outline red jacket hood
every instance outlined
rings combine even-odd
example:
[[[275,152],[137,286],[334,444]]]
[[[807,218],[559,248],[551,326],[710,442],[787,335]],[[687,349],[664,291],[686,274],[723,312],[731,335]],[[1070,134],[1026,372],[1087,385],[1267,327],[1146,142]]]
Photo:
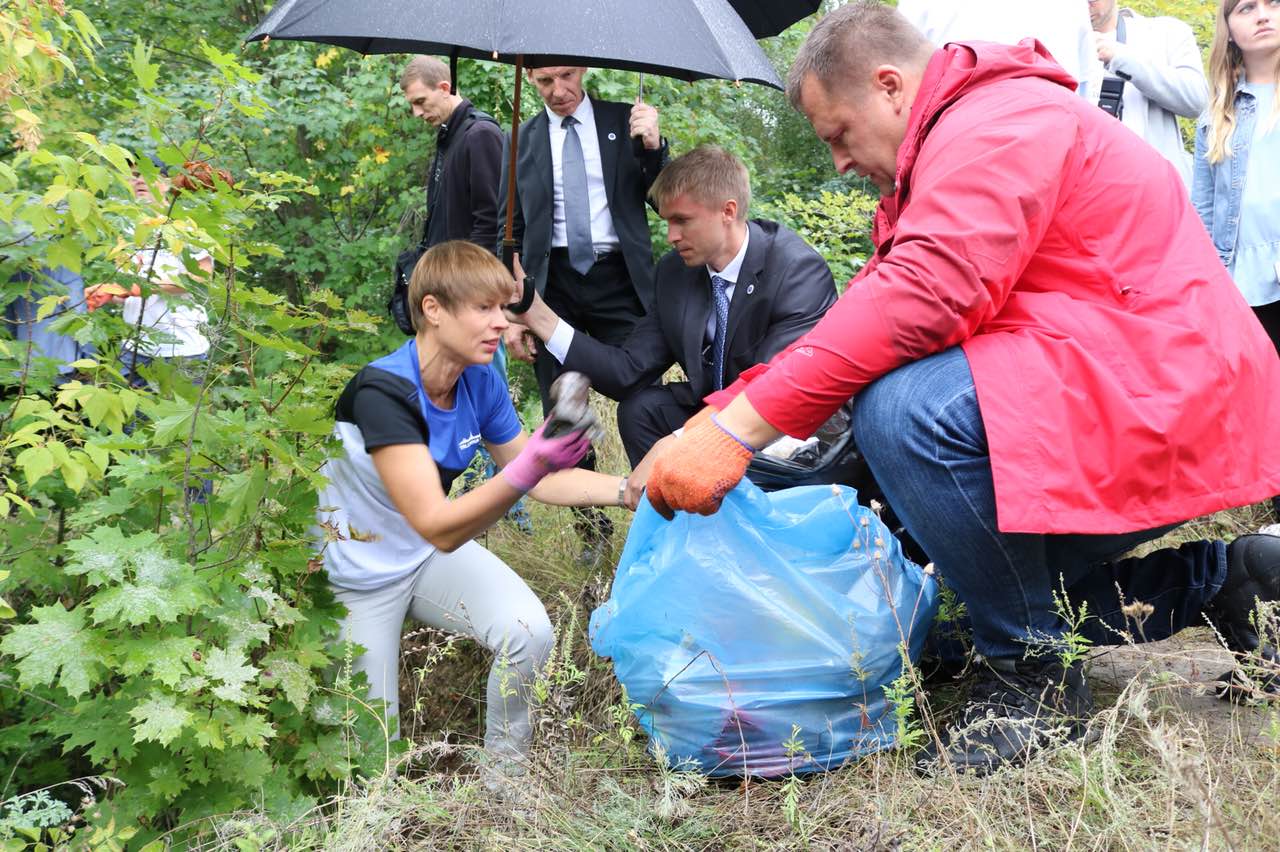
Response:
[[[1046,48],[1037,40],[1028,38],[1013,46],[988,42],[952,42],[935,52],[927,66],[912,108],[904,143],[899,150],[897,163],[899,196],[903,196],[906,184],[923,140],[939,116],[958,99],[970,91],[998,81],[1015,78],[1038,77],[1056,83],[1074,91],[1078,83],[1068,72],[1055,62]]]

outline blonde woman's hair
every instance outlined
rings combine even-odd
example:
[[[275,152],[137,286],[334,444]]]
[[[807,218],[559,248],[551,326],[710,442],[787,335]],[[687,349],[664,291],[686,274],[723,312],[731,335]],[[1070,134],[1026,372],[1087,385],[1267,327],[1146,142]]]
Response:
[[[1235,105],[1236,86],[1244,72],[1243,53],[1231,38],[1228,18],[1242,0],[1222,0],[1215,26],[1208,65],[1208,78],[1210,86],[1210,101],[1208,111],[1208,133],[1207,162],[1217,165],[1231,154],[1230,144],[1236,126]],[[1278,87],[1268,130],[1272,129],[1280,115],[1280,87]],[[1280,55],[1277,59],[1277,76],[1280,77]]]
[[[415,330],[421,331],[424,325],[422,302],[427,295],[432,295],[446,311],[453,312],[457,307],[470,301],[486,305],[494,301],[506,302],[512,291],[513,285],[512,276],[493,254],[472,243],[460,240],[453,240],[433,246],[419,259],[410,278],[408,293],[410,314]]]

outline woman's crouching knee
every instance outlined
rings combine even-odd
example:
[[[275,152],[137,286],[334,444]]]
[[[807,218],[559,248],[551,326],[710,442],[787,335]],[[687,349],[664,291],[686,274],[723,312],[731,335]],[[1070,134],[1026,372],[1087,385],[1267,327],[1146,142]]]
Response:
[[[539,602],[536,607],[528,607],[522,612],[514,613],[499,637],[495,653],[504,656],[515,669],[527,675],[531,674],[545,663],[549,656],[555,640],[553,627],[544,608]]]

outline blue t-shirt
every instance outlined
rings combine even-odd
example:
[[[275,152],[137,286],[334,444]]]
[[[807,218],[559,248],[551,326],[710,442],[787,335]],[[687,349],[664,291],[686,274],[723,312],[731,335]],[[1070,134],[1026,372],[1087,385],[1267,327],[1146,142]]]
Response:
[[[331,583],[346,588],[368,590],[395,582],[417,569],[436,549],[415,531],[392,503],[368,451],[396,444],[425,444],[438,467],[446,494],[456,477],[470,464],[482,440],[493,445],[508,443],[522,431],[505,382],[492,364],[465,368],[455,387],[453,408],[446,410],[433,405],[422,387],[415,340],[411,340],[396,351],[367,365],[350,381],[337,402],[334,434],[342,443],[342,452],[328,461],[322,471],[329,481],[320,495],[316,539],[339,536],[325,545],[323,558]]]

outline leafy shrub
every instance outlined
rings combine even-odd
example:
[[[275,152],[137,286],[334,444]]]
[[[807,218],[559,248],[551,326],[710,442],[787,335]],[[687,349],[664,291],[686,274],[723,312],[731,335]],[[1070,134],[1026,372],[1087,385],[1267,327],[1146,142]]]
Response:
[[[787,193],[764,208],[760,215],[776,220],[792,228],[825,258],[832,271],[837,288],[842,292],[848,282],[863,266],[873,248],[869,238],[871,222],[878,200],[875,196],[856,189],[837,191],[822,189],[817,196],[803,197],[794,193]]]
[[[83,132],[40,132],[41,89],[31,86],[24,109],[4,116],[26,149],[0,168],[0,217],[31,232],[0,264],[8,295],[36,298],[43,316],[68,307],[66,295],[33,293],[9,276],[59,265],[82,272],[87,281],[130,281],[130,257],[137,249],[161,244],[188,261],[197,249],[211,253],[220,272],[190,290],[209,311],[209,360],[180,366],[161,360],[143,371],[152,387],[139,391],[124,383],[116,360],[122,339],[137,335],[109,311],[63,313],[56,326],[98,352],[75,363],[76,375],[58,386],[55,372],[20,343],[0,340],[0,546],[7,576],[0,577],[1,616],[14,615],[0,638],[0,766],[0,798],[9,822],[54,812],[45,801],[20,795],[85,774],[113,778],[109,796],[89,803],[85,818],[115,838],[115,826],[140,826],[138,841],[209,816],[257,804],[283,815],[305,811],[352,776],[380,770],[389,754],[378,711],[355,698],[362,684],[325,687],[343,661],[334,639],[339,612],[309,538],[334,397],[352,370],[322,357],[327,340],[377,333],[374,320],[323,289],[299,294],[295,302],[251,284],[255,265],[281,251],[256,238],[257,221],[310,189],[288,174],[250,171],[240,183],[145,204],[129,192],[130,160],[154,178],[147,158]],[[165,137],[183,115],[157,88],[157,68],[140,44],[130,56],[137,86],[127,107],[148,122],[147,134],[171,169],[216,155],[229,115],[260,119],[266,111],[255,91],[259,75],[207,44],[199,50],[214,69],[207,100],[181,105],[199,112],[191,138]],[[32,33],[33,47],[6,56],[20,82],[52,67],[69,68],[67,32],[87,66],[96,50],[97,33],[83,16],[68,30],[60,4],[16,3],[0,12],[3,27]]]

